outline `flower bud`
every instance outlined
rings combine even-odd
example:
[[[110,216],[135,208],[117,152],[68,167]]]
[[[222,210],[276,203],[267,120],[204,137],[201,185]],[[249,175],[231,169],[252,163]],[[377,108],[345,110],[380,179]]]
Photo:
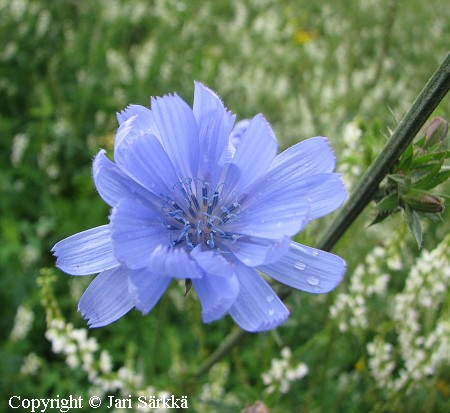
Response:
[[[449,129],[449,124],[447,120],[441,117],[433,117],[424,127],[422,131],[425,138],[423,145],[423,148],[429,148],[433,146],[438,143],[443,146]]]
[[[426,191],[413,189],[402,195],[401,194],[400,199],[402,203],[408,205],[411,209],[422,212],[434,213],[438,213],[444,211],[444,203],[441,198]]]

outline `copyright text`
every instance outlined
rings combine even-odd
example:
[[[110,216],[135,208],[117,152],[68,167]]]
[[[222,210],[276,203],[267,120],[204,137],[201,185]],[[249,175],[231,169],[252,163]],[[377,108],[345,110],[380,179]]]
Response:
[[[58,395],[54,398],[27,398],[15,395],[9,398],[9,407],[12,409],[22,409],[19,411],[24,411],[33,413],[37,412],[41,413],[58,411],[63,413],[88,406],[92,409],[96,409],[103,405],[109,408],[132,409],[142,410],[153,409],[189,409],[187,396],[182,396],[178,398],[174,395],[170,395],[157,397],[152,395],[148,396],[139,396],[133,397],[131,394],[126,397],[106,396],[103,398],[95,395],[90,397],[85,401],[82,396],[76,397],[72,395],[68,397],[61,397]]]

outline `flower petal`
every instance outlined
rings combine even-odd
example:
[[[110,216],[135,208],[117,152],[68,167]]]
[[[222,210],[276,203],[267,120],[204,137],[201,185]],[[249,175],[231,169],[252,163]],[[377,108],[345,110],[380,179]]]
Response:
[[[134,180],[157,196],[171,194],[174,186],[179,180],[172,163],[158,139],[152,135],[144,135],[136,139],[125,147],[121,156],[116,162],[119,167],[129,176],[133,178]]]
[[[237,277],[233,275],[232,277],[224,277],[207,274],[200,278],[192,280],[195,291],[202,305],[202,318],[203,322],[208,323],[217,320],[227,313],[233,303],[238,295],[239,291],[239,283]]]
[[[203,270],[205,272],[212,275],[226,278],[232,276],[234,272],[234,266],[221,254],[211,249],[202,249],[202,245],[198,244],[191,252],[190,255]]]
[[[153,273],[146,269],[135,270],[130,272],[129,283],[129,292],[137,309],[141,311],[146,316],[156,304],[171,282],[171,278],[157,275],[158,274]]]
[[[274,279],[291,287],[312,293],[326,293],[334,289],[341,281],[346,269],[346,264],[343,259],[333,254],[292,242],[288,253],[277,262],[271,264],[259,266],[258,269],[262,271]]]
[[[288,248],[291,241],[289,237],[274,240],[254,237],[246,235],[239,236],[237,235],[235,239],[220,239],[219,247],[221,244],[228,250],[232,252],[234,256],[240,260],[244,265],[252,267],[273,262],[277,260],[287,253]]]
[[[111,323],[117,320],[133,308],[134,304],[128,292],[128,272],[125,267],[119,266],[115,268],[101,272],[90,284],[80,299],[78,306],[79,310],[92,328],[101,327]]]
[[[265,331],[276,327],[287,319],[289,312],[286,307],[267,283],[254,269],[241,265],[236,270],[236,274],[239,280],[240,285],[239,294],[229,312],[237,324],[242,328],[251,332]]]
[[[228,232],[234,232],[273,239],[285,236],[292,236],[302,230],[309,220],[319,217],[334,210],[341,205],[347,195],[338,174],[322,173],[307,176],[302,179],[289,181],[286,179],[284,185],[280,185],[278,180],[272,177],[269,172],[245,190],[246,194],[241,197],[239,219],[229,221],[222,228]]]
[[[111,233],[109,225],[103,225],[73,235],[58,242],[52,249],[53,254],[57,257],[56,266],[63,271],[72,275],[87,275],[96,273],[119,266],[119,263],[113,252],[113,247],[111,239]]]
[[[112,241],[117,259],[131,269],[137,269],[145,267],[148,263],[149,257],[155,247],[161,243],[161,239],[167,236],[165,232],[167,231],[163,226],[156,211],[143,205],[136,201],[124,198],[117,205],[113,210],[110,218],[111,224]]]
[[[241,211],[236,219],[231,219],[223,225],[222,229],[227,232],[245,234],[252,236],[273,239],[277,239],[287,236],[293,236],[303,229],[309,219],[310,205],[310,201],[305,197],[303,197],[301,191],[293,191],[292,188],[268,184],[261,184],[243,197],[240,204]]]
[[[160,140],[159,130],[158,129],[152,111],[144,106],[138,105],[129,105],[126,109],[119,114],[117,116],[119,123],[119,127],[116,135],[114,147],[114,158],[116,162],[122,155],[123,148],[136,139],[144,135],[152,135],[156,137]]]
[[[109,205],[113,207],[124,197],[150,202],[157,204],[159,198],[148,191],[123,172],[111,161],[107,158],[105,150],[100,150],[93,162],[93,177],[96,188],[103,200]]]
[[[309,188],[305,194],[311,204],[311,208],[309,216],[309,220],[312,220],[328,214],[332,212],[341,206],[345,200],[347,195],[343,182],[342,182],[340,174],[329,173],[325,174],[319,174],[315,176],[323,176],[324,178],[323,182],[315,186]]]
[[[233,193],[239,193],[252,182],[267,170],[275,157],[277,149],[277,141],[273,132],[269,124],[261,114],[253,118],[245,131],[240,144],[237,148],[235,154],[231,160],[231,163],[226,165],[225,172],[226,176],[223,177],[225,185],[222,195],[225,199]]]
[[[226,110],[218,96],[212,91],[200,83],[195,82],[193,111],[198,125],[200,150],[198,178],[209,183],[214,188],[218,183],[226,157],[226,151],[228,144],[228,138],[233,127],[235,116]]]
[[[240,144],[244,135],[246,130],[250,124],[251,120],[249,119],[243,119],[236,123],[230,134],[229,139],[230,144],[233,146],[235,152],[236,149]],[[233,151],[233,155],[234,157],[234,153]]]
[[[192,279],[202,277],[203,273],[202,269],[193,259],[185,248],[172,248],[166,245],[159,245],[155,247],[149,257],[147,268],[153,272],[163,276],[181,279],[191,278]]]
[[[333,172],[335,165],[335,157],[332,149],[327,139],[319,136],[305,140],[294,145],[276,156],[271,165],[269,171],[273,178],[277,180],[282,184],[286,179],[290,181],[300,179],[306,176],[313,175],[319,173],[326,173]]]
[[[180,180],[196,177],[198,168],[199,154],[199,134],[196,120],[191,108],[177,95],[152,98],[151,105],[152,110],[161,138],[162,143],[178,174]]]

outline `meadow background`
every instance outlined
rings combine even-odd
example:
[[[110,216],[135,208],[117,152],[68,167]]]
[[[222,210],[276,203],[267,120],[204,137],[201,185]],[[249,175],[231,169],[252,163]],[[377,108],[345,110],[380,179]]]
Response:
[[[199,80],[217,92],[240,120],[262,112],[274,127],[281,150],[312,135],[328,136],[349,191],[383,146],[390,133],[448,52],[450,33],[450,9],[446,0],[341,0],[333,2],[302,0],[158,0],[98,0],[0,0],[0,355],[0,411],[9,411],[7,400],[13,395],[31,398],[106,395],[186,395],[191,412],[238,412],[260,399],[271,412],[450,412],[450,303],[449,212],[444,210],[439,221],[424,221],[424,244],[420,252],[400,213],[376,226],[368,227],[375,214],[373,206],[367,208],[333,250],[349,262],[345,281],[326,297],[294,292],[287,301],[292,314],[287,323],[270,333],[248,335],[208,372],[197,376],[199,365],[237,328],[229,317],[208,325],[201,324],[200,306],[194,293],[183,297],[184,285],[174,283],[148,317],[134,311],[108,327],[89,331],[75,306],[91,277],[70,277],[56,270],[50,248],[64,237],[107,222],[108,208],[96,193],[91,177],[91,160],[101,147],[111,152],[117,124],[115,114],[130,103],[149,104],[149,98],[175,91],[192,103],[193,80]],[[295,239],[313,246],[334,215],[315,222]],[[450,117],[449,97],[438,106],[435,115]],[[448,195],[448,185],[435,190]]]

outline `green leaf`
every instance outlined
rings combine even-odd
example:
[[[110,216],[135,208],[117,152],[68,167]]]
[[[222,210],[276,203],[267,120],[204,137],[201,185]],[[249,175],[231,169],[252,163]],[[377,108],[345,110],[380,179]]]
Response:
[[[417,188],[424,189],[430,189],[434,188],[444,182],[448,179],[450,178],[450,170],[445,170],[431,176],[427,176],[426,179],[424,179],[422,183],[418,183]]]
[[[399,164],[398,169],[404,172],[405,174],[409,170],[413,160],[413,146],[414,145],[410,144],[405,151],[401,157],[400,160]]]
[[[369,225],[370,226],[377,224],[383,221],[394,212],[391,211],[382,211],[378,213],[374,219]]]
[[[442,160],[437,163],[430,169],[428,174],[419,179],[418,181],[414,182],[414,187],[422,189],[430,189],[437,185],[431,186],[433,182],[434,181],[436,176],[439,175],[441,168],[443,164],[444,160]]]
[[[415,167],[419,166],[425,163],[427,163],[433,161],[439,161],[447,159],[450,157],[450,152],[446,151],[442,151],[444,152],[434,152],[423,156],[415,157],[413,161],[412,162],[412,166]]]
[[[399,193],[395,192],[383,198],[376,206],[379,211],[391,211],[397,207],[399,206],[399,201],[398,194]]]
[[[388,175],[387,175],[390,180],[397,184],[398,191],[399,195],[410,190],[411,185],[411,178],[408,176],[403,175],[399,174],[390,174]]]
[[[421,249],[421,247],[423,239],[422,229],[420,221],[419,216],[416,212],[407,206],[405,206],[405,210],[406,218],[408,225],[417,243],[419,249]]]

